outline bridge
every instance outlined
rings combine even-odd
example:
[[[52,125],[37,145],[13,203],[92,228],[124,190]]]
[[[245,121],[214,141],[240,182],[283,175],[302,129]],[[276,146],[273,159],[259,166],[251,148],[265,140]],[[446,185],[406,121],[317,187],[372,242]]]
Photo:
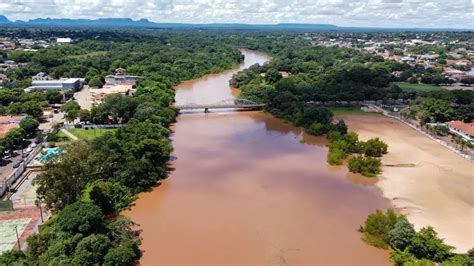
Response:
[[[228,109],[233,108],[241,110],[258,110],[263,108],[266,104],[259,104],[249,100],[245,99],[231,99],[225,100],[215,103],[207,104],[196,104],[192,103],[179,105],[175,105],[176,108],[180,110],[193,110],[204,109],[204,112],[208,112],[210,108],[211,109]]]

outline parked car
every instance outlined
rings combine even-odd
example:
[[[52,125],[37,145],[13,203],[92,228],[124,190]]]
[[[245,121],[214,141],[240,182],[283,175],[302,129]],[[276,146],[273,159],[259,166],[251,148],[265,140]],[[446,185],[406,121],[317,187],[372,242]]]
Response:
[[[13,163],[13,168],[17,168],[21,165],[22,161],[20,161],[16,162],[14,165]]]

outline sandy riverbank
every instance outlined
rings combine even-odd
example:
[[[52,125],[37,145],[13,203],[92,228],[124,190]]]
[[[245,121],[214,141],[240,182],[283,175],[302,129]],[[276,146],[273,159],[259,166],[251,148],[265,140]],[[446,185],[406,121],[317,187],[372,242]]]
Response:
[[[380,180],[377,184],[381,189],[386,197],[392,200],[393,205],[407,216],[417,229],[429,225],[433,226],[442,238],[449,244],[455,247],[457,252],[465,252],[474,246],[474,164],[460,157],[446,148],[398,121],[386,117],[378,116],[353,115],[341,117],[349,124],[349,129],[357,132],[362,140],[378,136],[389,145],[389,152],[382,160],[384,164],[405,164],[414,163],[415,167],[384,167]]]

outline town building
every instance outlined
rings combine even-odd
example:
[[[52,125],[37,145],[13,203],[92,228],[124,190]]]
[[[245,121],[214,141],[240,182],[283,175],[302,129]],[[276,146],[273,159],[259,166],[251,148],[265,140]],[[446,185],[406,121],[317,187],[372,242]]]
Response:
[[[106,75],[105,80],[106,84],[111,85],[134,85],[141,79],[137,76],[125,75],[126,70],[122,68],[117,68],[115,71],[115,75]]]
[[[66,78],[68,79],[52,80],[33,80],[31,86],[24,90],[26,91],[39,90],[49,90],[54,89],[64,91],[68,90],[77,91],[81,90],[83,86],[84,82],[84,80],[79,78]]]
[[[57,38],[56,41],[57,44],[68,44],[72,42],[72,39],[70,38]]]
[[[450,133],[456,135],[469,142],[474,145],[474,122],[469,123],[465,123],[461,121],[451,121],[446,123],[446,124],[450,131]]]
[[[33,81],[44,80],[50,80],[51,78],[47,74],[43,72],[40,72],[38,73],[34,76],[32,78]]]

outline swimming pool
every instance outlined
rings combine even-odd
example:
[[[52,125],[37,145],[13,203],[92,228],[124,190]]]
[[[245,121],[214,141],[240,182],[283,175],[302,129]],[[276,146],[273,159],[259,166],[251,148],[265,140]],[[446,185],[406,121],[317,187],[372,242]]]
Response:
[[[55,159],[57,154],[58,155],[64,152],[64,150],[60,148],[46,148],[44,152],[39,158],[40,162],[45,163]]]

